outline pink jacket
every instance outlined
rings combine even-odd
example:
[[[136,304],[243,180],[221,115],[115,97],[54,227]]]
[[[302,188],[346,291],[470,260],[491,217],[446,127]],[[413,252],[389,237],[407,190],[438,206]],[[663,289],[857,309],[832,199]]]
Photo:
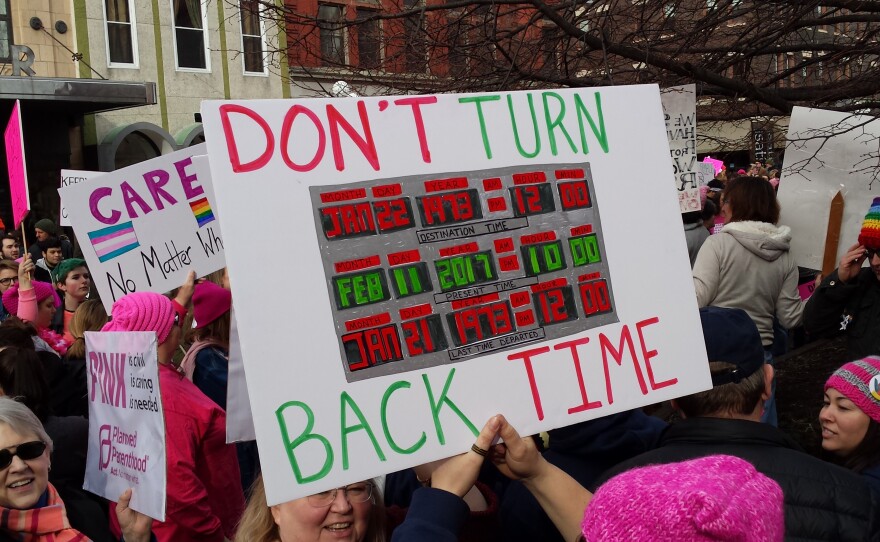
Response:
[[[231,540],[245,505],[235,447],[225,443],[226,427],[226,413],[210,400],[191,382],[169,365],[159,364],[159,377],[165,422],[167,478],[166,522],[153,522],[152,530],[159,542],[221,542],[225,537]],[[119,532],[115,514],[111,514],[115,532]],[[115,503],[111,503],[111,510],[115,509]]]

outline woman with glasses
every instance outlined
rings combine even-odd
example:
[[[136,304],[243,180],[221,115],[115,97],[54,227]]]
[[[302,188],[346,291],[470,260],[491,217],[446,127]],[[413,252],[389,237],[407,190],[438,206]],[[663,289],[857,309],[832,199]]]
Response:
[[[0,259],[0,296],[4,293],[12,286],[18,283],[18,279],[19,263],[12,260],[4,259]],[[3,306],[0,302],[0,322],[4,321],[9,315],[8,311]]]
[[[426,526],[433,536],[419,538],[424,542],[439,540],[456,540],[488,542],[498,539],[497,499],[486,486],[480,486],[482,497],[493,504],[488,510],[476,505],[466,496],[474,489],[480,467],[502,422],[500,417],[494,417],[484,426],[470,452],[452,458],[423,465],[417,472],[430,472],[430,477],[420,480],[424,486],[413,493],[410,511],[396,506],[385,508],[381,494],[373,480],[365,480],[273,506],[267,506],[262,477],[258,477],[236,534],[235,542],[313,542],[328,541],[361,542],[387,542],[395,528],[406,521],[408,525]],[[441,518],[440,527],[436,527],[437,518]]]
[[[777,226],[780,210],[773,187],[765,180],[758,177],[738,177],[728,182],[722,194],[721,211],[725,224],[719,233],[706,240],[699,251],[693,269],[693,279],[699,307],[714,306],[743,309],[751,318],[760,332],[765,352],[765,362],[772,364],[771,348],[774,342],[774,317],[783,328],[790,329],[800,324],[803,316],[803,303],[798,292],[798,268],[790,252],[791,230],[786,226]],[[771,395],[766,404],[762,421],[776,425],[775,397]]]
[[[22,404],[8,397],[0,397],[0,540],[26,540],[36,542],[66,541],[87,542],[89,539],[71,526],[67,518],[65,504],[49,480],[53,443],[35,414]],[[127,490],[120,498],[115,513],[122,528],[123,538],[128,542],[145,542],[151,539],[150,530],[151,519],[128,508],[131,497],[131,490]]]
[[[8,312],[33,325],[36,329],[39,337],[45,344],[38,345],[39,349],[47,346],[60,356],[65,354],[70,344],[64,337],[52,329],[53,321],[61,302],[59,297],[53,285],[45,282],[33,281],[34,264],[27,254],[19,267],[18,284],[13,285],[3,293],[2,302]]]

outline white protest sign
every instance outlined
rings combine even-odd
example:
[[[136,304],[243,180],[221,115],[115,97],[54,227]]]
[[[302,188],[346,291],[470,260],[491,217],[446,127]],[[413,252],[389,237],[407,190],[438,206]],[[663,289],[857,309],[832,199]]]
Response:
[[[194,269],[201,276],[225,267],[224,242],[220,232],[209,167],[204,155],[206,147],[201,144],[102,175],[90,181],[59,189],[59,193],[70,212],[70,218],[92,276],[108,314],[114,301],[126,293],[143,290],[164,293],[177,287],[183,282],[189,269]]]
[[[72,170],[62,169],[60,172],[60,188],[87,181],[105,173],[101,172],[78,170]],[[69,216],[69,212],[64,205],[64,201],[62,199],[61,204],[59,222],[59,226],[72,226]]]
[[[503,413],[525,435],[708,389],[711,385],[676,194],[654,178],[671,165],[657,86],[649,85],[482,94],[298,100],[204,101],[202,107],[212,171],[225,239],[249,395],[270,505],[462,452],[470,447],[480,426],[495,413]],[[267,235],[263,216],[283,221],[285,250],[278,250],[278,236]],[[280,275],[270,279],[253,254],[271,253]]]
[[[704,186],[706,185],[715,178],[715,173],[713,164],[704,162],[698,162],[697,165],[697,174],[698,186]]]
[[[227,443],[256,440],[256,435],[253,420],[245,373],[245,369],[242,357],[238,328],[233,307],[230,316],[230,331],[228,365],[229,369],[227,388],[227,414],[226,419]]]
[[[880,136],[880,118],[818,109],[795,107],[791,115],[784,158],[784,167],[779,185],[778,197],[781,209],[780,223],[792,228],[791,252],[799,266],[819,270],[822,266],[831,200],[841,190],[845,202],[836,262],[840,260],[849,247],[857,242],[862,222],[874,197],[878,196],[876,142]]]
[[[131,508],[159,521],[164,521],[166,505],[166,467],[164,419],[159,384],[156,334],[152,332],[85,332],[87,354],[89,406],[89,442],[84,489],[115,502],[127,488],[133,488]]]
[[[696,97],[695,84],[664,88],[661,95],[666,125],[666,130],[673,167],[675,186],[679,196],[681,213],[700,210],[701,208],[697,177],[696,126]]]

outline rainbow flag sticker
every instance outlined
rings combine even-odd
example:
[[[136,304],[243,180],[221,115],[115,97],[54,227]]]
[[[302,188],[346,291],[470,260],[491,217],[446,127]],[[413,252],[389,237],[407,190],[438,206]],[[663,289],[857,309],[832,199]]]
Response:
[[[199,200],[191,201],[190,205],[199,227],[201,227],[210,222],[215,220],[215,217],[207,199],[203,197]]]
[[[88,236],[98,257],[100,262],[105,262],[132,250],[139,247],[139,242],[131,221],[119,224],[88,233]]]

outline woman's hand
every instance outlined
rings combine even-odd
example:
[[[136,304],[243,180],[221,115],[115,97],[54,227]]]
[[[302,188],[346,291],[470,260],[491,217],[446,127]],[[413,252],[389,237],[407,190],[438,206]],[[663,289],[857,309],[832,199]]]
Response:
[[[529,480],[539,476],[547,464],[531,437],[521,437],[513,426],[508,423],[504,418],[499,416],[501,420],[499,433],[504,442],[494,447],[492,459],[498,469],[507,477],[516,480]]]
[[[863,263],[867,257],[865,247],[858,243],[847,249],[838,266],[838,277],[840,281],[846,283],[857,277],[860,272]]]
[[[476,481],[485,457],[472,450],[462,454],[448,459],[435,469],[431,475],[432,487],[447,491],[461,497],[470,491]],[[489,450],[496,435],[503,417],[497,414],[488,420],[476,440],[475,445],[482,450]]]
[[[19,266],[19,270],[18,274],[19,280],[19,290],[27,290],[32,289],[32,278],[35,267],[34,263],[31,258],[30,254],[26,252]]]
[[[125,542],[149,542],[151,538],[151,528],[153,520],[149,517],[132,509],[129,507],[132,495],[132,489],[128,489],[119,497],[115,511]]]
[[[196,279],[196,272],[191,269],[188,273],[186,278],[179,288],[174,300],[178,302],[183,307],[187,307],[190,302],[193,295]]]

